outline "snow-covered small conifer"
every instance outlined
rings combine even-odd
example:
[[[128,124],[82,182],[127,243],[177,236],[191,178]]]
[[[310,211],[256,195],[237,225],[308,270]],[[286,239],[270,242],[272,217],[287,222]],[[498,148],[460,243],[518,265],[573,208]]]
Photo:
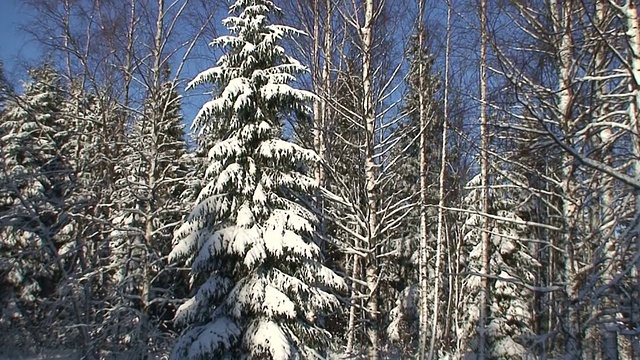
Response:
[[[24,93],[8,101],[0,117],[0,290],[16,307],[16,313],[28,314],[30,318],[23,318],[28,325],[34,325],[51,316],[41,301],[53,294],[61,276],[63,263],[60,259],[71,241],[66,232],[69,218],[66,214],[71,172],[61,155],[61,148],[67,139],[61,112],[65,93],[60,77],[50,65],[29,70],[31,81],[24,83]],[[49,335],[44,333],[32,342],[43,341]]]
[[[531,303],[527,300],[534,294],[522,284],[531,284],[535,276],[536,268],[540,266],[525,243],[519,239],[531,238],[525,226],[518,224],[523,221],[516,210],[523,202],[523,192],[511,186],[490,188],[490,203],[497,216],[513,221],[494,221],[491,230],[491,248],[492,254],[489,273],[491,277],[488,303],[487,350],[492,359],[524,359],[531,354],[527,351],[534,336]],[[465,340],[467,355],[476,352],[478,348],[477,325],[480,312],[478,297],[481,287],[481,269],[482,243],[480,239],[482,215],[472,214],[466,218],[464,243],[468,245],[465,262],[469,275],[463,279],[464,295],[463,302],[465,318],[458,332],[458,337]],[[470,209],[478,209],[480,202],[479,175],[468,182],[468,187],[472,189],[464,200]],[[501,176],[496,176],[496,181],[506,185],[510,182]]]
[[[212,44],[227,50],[215,66],[201,73],[189,84],[190,88],[207,83],[214,84],[219,91],[198,113],[193,126],[199,132],[211,132],[221,135],[221,140],[210,148],[205,183],[191,214],[175,234],[176,243],[169,260],[185,259],[191,270],[194,295],[178,309],[175,319],[177,324],[188,325],[171,354],[174,359],[288,359],[307,358],[326,347],[329,335],[318,323],[319,316],[337,306],[337,298],[330,293],[330,289],[344,286],[342,279],[321,264],[320,248],[313,242],[315,216],[303,200],[312,194],[317,184],[303,172],[317,158],[316,153],[284,140],[283,121],[305,110],[312,94],[296,89],[289,85],[305,68],[296,60],[288,56],[280,43],[282,39],[300,33],[291,27],[270,24],[280,11],[270,0],[237,0],[230,8],[231,15],[222,22],[231,33],[216,39]]]
[[[410,46],[407,55],[409,62],[409,69],[407,79],[407,91],[403,97],[405,102],[402,109],[405,115],[395,131],[398,142],[390,152],[392,159],[399,159],[393,163],[394,181],[390,181],[382,188],[386,198],[396,198],[398,203],[413,204],[406,213],[401,212],[396,216],[402,223],[390,232],[390,237],[394,245],[390,248],[395,250],[394,259],[389,264],[390,283],[400,291],[392,295],[395,299],[395,307],[390,309],[387,331],[390,340],[407,356],[415,351],[420,337],[420,303],[423,296],[429,309],[433,307],[433,297],[434,287],[432,283],[421,293],[420,279],[421,225],[423,211],[421,204],[421,144],[420,139],[423,132],[427,139],[425,152],[430,156],[425,174],[428,184],[435,184],[426,189],[426,205],[430,205],[423,210],[427,219],[426,235],[434,249],[424,249],[434,255],[437,230],[437,206],[439,196],[437,186],[440,169],[441,137],[443,117],[439,115],[442,105],[438,93],[440,86],[440,80],[434,69],[434,59],[429,53],[429,49],[421,45],[417,34],[411,37]],[[421,129],[420,98],[424,101],[424,112],[426,127]],[[431,274],[435,273],[434,262],[429,260],[427,273]],[[451,183],[451,179],[447,178],[447,183]]]
[[[4,71],[4,66],[2,62],[0,60],[0,110],[1,112],[4,108],[5,103],[7,99],[7,98],[11,91],[11,88],[6,79]]]
[[[171,250],[172,233],[186,212],[186,204],[179,201],[186,189],[187,161],[185,156],[186,148],[181,112],[181,101],[172,82],[167,81],[154,89],[150,89],[144,104],[144,110],[134,123],[122,149],[122,158],[115,167],[117,176],[114,195],[118,205],[112,220],[113,226],[109,239],[110,267],[114,270],[109,279],[113,298],[109,301],[120,305],[106,312],[110,327],[118,330],[112,334],[117,349],[139,354],[149,352],[151,343],[159,346],[157,319],[152,315],[166,311],[163,307],[171,296],[169,284],[174,283],[172,276],[174,272],[167,271],[166,256]],[[149,341],[151,337],[156,337],[154,342]]]

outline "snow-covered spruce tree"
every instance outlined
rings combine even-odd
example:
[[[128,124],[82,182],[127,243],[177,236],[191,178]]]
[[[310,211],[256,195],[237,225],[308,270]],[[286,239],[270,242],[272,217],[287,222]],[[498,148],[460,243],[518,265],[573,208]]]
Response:
[[[113,297],[110,302],[120,304],[108,312],[105,321],[109,322],[109,336],[115,350],[146,354],[154,345],[149,340],[153,337],[155,342],[163,342],[158,337],[158,318],[170,296],[170,276],[165,259],[171,250],[171,239],[174,228],[181,220],[187,210],[181,198],[186,189],[185,178],[188,171],[185,158],[186,148],[181,112],[181,101],[171,82],[166,82],[151,90],[145,102],[143,114],[137,118],[123,147],[123,157],[116,166],[115,196],[119,205],[112,220],[113,230],[110,235],[110,267],[113,273],[109,280]]]
[[[420,44],[418,35],[413,35],[409,42],[411,46],[407,54],[409,61],[409,72],[407,78],[407,92],[404,97],[406,102],[403,107],[404,120],[395,130],[399,135],[398,145],[391,151],[392,157],[399,159],[393,165],[394,181],[387,183],[383,189],[389,198],[395,197],[414,207],[402,218],[401,225],[392,231],[393,249],[397,249],[394,260],[390,265],[390,284],[399,292],[393,295],[396,306],[390,311],[387,332],[390,340],[398,345],[406,357],[414,351],[418,345],[420,297],[419,268],[422,212],[421,199],[421,173],[420,169],[421,151],[420,137],[424,135],[426,139],[424,151],[429,160],[425,174],[428,184],[433,184],[426,189],[425,205],[436,205],[438,201],[437,187],[439,171],[441,140],[439,135],[442,127],[442,116],[438,116],[440,111],[441,103],[439,98],[440,80],[433,70],[434,58],[428,54],[428,49]],[[429,244],[434,243],[437,230],[437,211],[435,207],[424,208],[427,222],[426,231]],[[421,104],[425,118],[425,128],[421,131]],[[425,295],[432,303],[431,285]],[[432,264],[428,264],[430,274],[434,272]]]
[[[529,350],[534,335],[531,299],[534,293],[525,286],[534,282],[539,262],[531,255],[533,251],[528,246],[526,240],[532,236],[528,228],[521,224],[525,221],[520,216],[528,210],[521,207],[527,193],[500,175],[496,175],[495,186],[490,188],[489,197],[490,207],[495,216],[503,220],[492,221],[490,243],[492,251],[489,273],[488,321],[486,329],[487,349],[487,356],[496,359],[527,359],[531,354]],[[458,339],[467,355],[478,353],[478,339],[476,327],[480,313],[478,294],[481,289],[482,246],[481,237],[481,227],[482,215],[474,213],[468,215],[464,225],[465,254],[461,260],[466,264],[466,275],[462,282],[464,289],[461,328],[457,329]],[[468,182],[467,187],[471,189],[464,200],[467,207],[473,211],[478,211],[481,198],[479,174]]]
[[[229,8],[233,15],[222,21],[232,34],[220,37],[212,43],[227,50],[214,67],[201,73],[189,84],[189,88],[211,82],[220,90],[213,100],[206,103],[197,115],[193,126],[198,132],[209,131],[223,136],[210,150],[205,185],[190,216],[176,232],[176,244],[170,256],[171,260],[185,258],[191,269],[195,295],[179,308],[175,323],[189,326],[178,342],[172,354],[174,359],[196,359],[213,358],[286,359],[307,358],[327,347],[329,334],[318,325],[318,316],[338,306],[337,299],[329,292],[331,288],[344,287],[343,280],[321,264],[320,248],[313,242],[315,217],[306,205],[314,191],[315,181],[304,172],[317,157],[314,153],[283,139],[283,120],[304,111],[312,95],[287,85],[306,68],[285,53],[279,41],[300,32],[290,27],[269,23],[281,11],[269,0],[238,0]]]
[[[104,240],[110,229],[107,223],[113,189],[110,176],[106,176],[108,168],[115,158],[110,150],[116,140],[116,131],[110,131],[117,122],[112,109],[106,106],[99,96],[88,92],[77,82],[69,85],[69,95],[62,109],[66,128],[69,136],[62,149],[62,153],[73,172],[71,190],[66,199],[67,204],[67,213],[72,221],[64,228],[70,240],[60,252],[74,262],[68,264],[64,280],[59,283],[57,292],[46,300],[56,307],[57,327],[64,331],[63,337],[68,345],[81,349],[83,355],[91,357],[102,346],[99,334],[103,321],[103,309],[111,305],[104,302],[105,296],[108,290],[104,281],[108,278],[104,275],[107,270],[106,251],[109,242]]]
[[[0,120],[0,284],[4,305],[13,308],[8,319],[2,318],[3,325],[11,326],[12,330],[29,328],[33,332],[30,342],[15,345],[40,345],[50,334],[39,331],[37,327],[51,320],[54,314],[43,301],[54,293],[59,280],[63,277],[66,267],[64,250],[70,240],[66,233],[69,220],[66,212],[71,172],[64,160],[61,151],[62,146],[67,140],[67,133],[63,126],[64,120],[61,113],[65,93],[59,75],[48,65],[28,71],[32,80],[24,85],[24,95],[16,97],[7,103]],[[17,330],[10,334],[19,334]]]
[[[3,110],[7,99],[11,92],[11,87],[8,82],[5,76],[4,67],[4,65],[2,61],[0,61],[0,111],[2,111]]]

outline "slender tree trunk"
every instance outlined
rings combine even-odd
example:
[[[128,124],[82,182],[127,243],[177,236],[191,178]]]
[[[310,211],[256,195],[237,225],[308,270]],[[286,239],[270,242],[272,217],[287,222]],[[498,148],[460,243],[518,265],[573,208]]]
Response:
[[[609,235],[615,222],[613,218],[614,194],[611,179],[607,174],[599,174],[600,181],[599,186],[602,190],[599,209],[593,222],[598,226],[598,232],[606,237],[605,256],[608,261],[613,262],[615,257],[615,248],[616,236]],[[615,318],[610,315],[604,315],[604,323],[599,327],[600,339],[594,339],[601,342],[600,347],[603,360],[613,360],[618,359],[618,345],[617,332],[612,327],[615,323]],[[614,166],[609,148],[613,134],[611,127],[603,126],[596,141],[602,155],[600,160],[610,166]],[[602,116],[606,116],[606,105],[605,93],[606,81],[595,80],[594,84],[596,101],[598,105],[594,112],[594,119],[599,120]],[[596,78],[602,75],[606,69],[606,52],[607,48],[605,44],[598,43],[595,48],[595,57],[594,74]],[[595,26],[602,29],[606,26],[607,16],[607,0],[597,0],[595,4]],[[604,265],[603,282],[612,280],[617,267],[610,263]],[[606,306],[615,305],[610,303]]]
[[[326,222],[324,216],[324,202],[321,193],[321,188],[326,186],[326,177],[324,165],[326,158],[326,142],[325,138],[326,128],[327,106],[326,104],[330,87],[330,80],[329,73],[330,69],[331,39],[331,0],[327,0],[325,4],[326,8],[325,20],[321,27],[321,0],[314,0],[314,4],[313,31],[313,67],[314,89],[318,96],[313,102],[314,132],[314,148],[321,160],[321,164],[316,168],[315,177],[317,183],[319,187],[316,193],[316,202],[317,210],[321,215],[319,219],[318,233],[322,239],[326,236]],[[324,253],[326,249],[326,241],[319,240],[318,243]]]
[[[126,37],[126,45],[125,58],[123,66],[124,88],[124,96],[123,105],[124,109],[129,109],[130,103],[130,97],[132,77],[134,66],[133,62],[134,58],[134,49],[136,26],[137,22],[136,17],[136,0],[131,0],[130,3],[131,10],[130,11],[130,19],[129,28]],[[123,120],[122,125],[122,133],[124,133],[124,128],[125,124]],[[116,52],[116,49],[112,50]]]
[[[556,282],[556,261],[557,263],[556,250],[558,242],[555,235],[547,231],[545,233],[550,245],[545,252],[547,261],[546,272],[546,285],[550,285]],[[546,328],[549,333],[555,328],[556,321],[555,316],[556,293],[550,292],[548,296],[548,303],[546,307]],[[549,353],[556,348],[553,341],[548,341],[546,347],[543,346],[544,354]],[[545,211],[544,213],[545,219],[552,219],[554,214],[549,206],[545,206]],[[547,183],[545,190],[552,192],[554,191],[554,186]],[[551,171],[547,166],[544,170],[546,176],[552,176]]]
[[[573,243],[573,220],[575,216],[575,205],[571,202],[572,196],[572,157],[565,152],[562,157],[561,181],[562,209],[562,221],[566,224],[562,237],[562,245],[565,257],[562,270],[563,280],[566,284],[563,308],[564,316],[562,320],[565,338],[565,355],[567,359],[578,359],[582,356],[581,343],[581,335],[578,312],[576,306],[578,285],[575,275],[575,263]],[[570,134],[573,130],[573,122],[571,110],[574,95],[572,89],[571,72],[573,39],[571,33],[571,14],[573,10],[573,0],[550,0],[550,5],[554,32],[560,36],[557,52],[558,58],[558,80],[559,84],[558,95],[559,124],[565,134]]]
[[[313,105],[313,114],[314,148],[322,160],[323,153],[321,148],[323,140],[322,124],[323,120],[323,88],[324,83],[322,77],[321,67],[320,14],[320,0],[314,0],[313,3],[314,14],[317,14],[313,18],[313,48],[312,52],[313,62],[313,76],[314,88],[318,95],[314,100]],[[324,175],[324,170],[322,165],[318,165],[316,169],[315,176],[318,186],[322,186]],[[321,214],[321,202],[320,189],[316,194],[316,205]]]
[[[150,137],[152,139],[150,152],[151,156],[147,175],[147,184],[150,191],[146,212],[145,225],[144,264],[143,273],[142,295],[143,303],[146,309],[151,300],[151,268],[152,264],[149,261],[153,255],[148,253],[153,251],[153,239],[156,229],[154,225],[154,203],[155,189],[157,185],[158,169],[158,155],[157,140],[160,135],[158,132],[158,122],[162,121],[164,114],[164,108],[151,109],[155,113],[149,124],[151,132]],[[153,58],[152,79],[152,88],[148,91],[157,101],[161,100],[162,63],[165,2],[164,0],[157,0],[157,11],[156,26],[154,40],[154,47],[152,51]]]
[[[419,11],[418,18],[418,48],[417,58],[419,62],[418,69],[419,82],[418,87],[420,138],[419,148],[420,150],[420,231],[419,254],[419,287],[420,291],[419,330],[419,359],[424,359],[426,354],[428,325],[428,253],[427,255],[428,237],[427,198],[428,179],[427,181],[428,160],[427,147],[427,118],[424,94],[424,66],[422,56],[422,48],[424,41],[424,34],[423,23],[425,0],[418,0],[418,7]]]
[[[329,109],[326,102],[331,98],[331,80],[330,73],[331,69],[332,39],[332,30],[331,26],[332,12],[332,0],[326,0],[325,7],[326,14],[325,18],[323,38],[323,62],[321,80],[321,86],[322,98],[320,110],[321,114],[320,118],[319,129],[317,134],[318,140],[317,146],[319,158],[324,161],[327,157],[326,138],[327,125],[329,114]],[[322,166],[317,174],[319,186],[327,186],[326,174]],[[321,216],[320,223],[320,233],[326,237],[327,227],[326,220]],[[324,211],[324,202],[321,205],[321,211]]]
[[[625,5],[618,7],[623,14],[627,30],[626,34],[631,52],[631,78],[629,82],[629,90],[630,94],[629,105],[629,112],[630,124],[635,134],[639,134],[640,126],[640,118],[640,23],[637,9],[633,0],[627,0]],[[634,159],[632,163],[632,169],[634,177],[640,178],[640,142],[636,136],[635,141],[632,141],[633,147]],[[636,189],[636,194],[636,214],[640,214],[640,189]]]
[[[359,294],[357,282],[353,281],[352,282],[351,299],[350,303],[349,312],[348,326],[347,333],[347,342],[346,353],[349,357],[354,356],[355,336],[356,329],[357,315],[357,305],[356,300]],[[354,253],[352,261],[352,269],[351,278],[356,280],[360,279],[360,259],[359,255]],[[357,243],[353,246],[357,247],[360,245]]]
[[[63,5],[64,13],[62,21],[63,30],[64,34],[63,39],[63,45],[65,49],[71,49],[70,42],[70,29],[71,11],[71,7],[70,0],[64,0]],[[73,74],[71,66],[71,54],[69,51],[65,51],[65,59],[66,75],[68,80],[73,79]]]
[[[446,246],[448,277],[448,284],[447,305],[445,327],[444,343],[448,350],[451,351],[451,336],[452,326],[455,322],[455,312],[452,307],[457,307],[456,299],[457,267],[459,261],[452,251],[455,250],[450,237],[451,229],[445,226],[443,234],[446,240]],[[447,158],[446,154],[448,134],[448,129],[450,118],[449,104],[450,82],[451,37],[452,33],[451,28],[452,12],[453,12],[451,0],[447,0],[446,40],[445,41],[445,61],[443,99],[443,128],[442,145],[443,145],[441,157],[442,162],[441,177],[445,177],[446,173],[444,169],[447,165]],[[438,215],[440,224],[446,225],[444,215],[445,195],[442,191],[446,191],[442,185],[439,190],[439,209]]]
[[[488,170],[489,166],[488,155],[488,148],[489,142],[487,124],[487,78],[486,69],[487,65],[486,61],[487,43],[486,10],[487,0],[480,0],[480,28],[481,35],[480,62],[480,130],[481,143],[480,145],[481,185],[481,191],[482,213],[489,214],[489,177]],[[490,228],[489,218],[485,217],[482,220],[481,234],[482,250],[481,286],[479,306],[478,341],[478,359],[483,360],[487,358],[487,353],[486,348],[487,342],[486,333],[487,317],[489,298],[489,281],[488,276],[490,272],[490,238],[489,234]]]
[[[623,17],[626,22],[627,38],[631,52],[630,56],[631,60],[631,78],[629,82],[629,91],[630,95],[628,112],[629,111],[630,126],[633,130],[635,137],[632,142],[632,149],[633,153],[632,168],[633,177],[640,180],[640,135],[640,97],[640,19],[638,15],[638,10],[634,0],[627,0],[625,4],[617,9],[622,12]],[[637,335],[630,338],[631,346],[630,352],[632,357],[640,356],[640,345],[638,341],[633,340],[638,337]],[[640,218],[640,188],[635,188],[635,219]],[[640,284],[640,261],[637,261],[632,271],[631,276],[636,282],[636,284]],[[636,225],[635,234],[635,250],[640,252],[640,225]]]
[[[441,276],[440,272],[442,252],[447,250],[444,249],[445,233],[444,222],[445,190],[445,186],[447,159],[447,149],[449,106],[448,100],[449,90],[449,71],[450,51],[451,29],[451,4],[447,0],[447,17],[446,32],[444,90],[443,121],[441,138],[440,171],[439,176],[438,215],[437,232],[436,255],[433,306],[431,326],[431,336],[429,354],[429,359],[433,359],[435,347],[437,329],[442,325],[438,323],[439,316],[439,305],[440,301],[439,296],[440,285],[439,281]],[[445,326],[444,333],[449,328]]]
[[[365,172],[367,207],[367,248],[369,252],[366,261],[366,280],[368,293],[367,306],[367,334],[369,338],[368,359],[373,360],[379,360],[379,320],[378,287],[379,279],[378,256],[378,206],[377,183],[378,167],[376,163],[376,154],[375,145],[377,126],[374,99],[372,59],[373,39],[374,5],[373,0],[365,0],[364,7],[364,26],[360,29],[363,45],[362,51],[363,59],[362,74],[363,88],[363,117],[365,128]]]

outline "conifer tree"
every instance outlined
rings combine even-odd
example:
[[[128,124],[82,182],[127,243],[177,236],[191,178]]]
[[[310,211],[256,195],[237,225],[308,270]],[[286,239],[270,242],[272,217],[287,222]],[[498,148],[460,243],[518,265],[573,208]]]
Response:
[[[114,130],[118,114],[101,96],[87,91],[81,87],[79,83],[75,82],[70,85],[69,96],[62,109],[69,135],[68,140],[64,145],[62,153],[72,170],[72,187],[67,199],[69,216],[71,220],[68,233],[70,240],[68,254],[75,261],[68,266],[64,284],[61,284],[57,300],[60,304],[60,309],[57,315],[59,327],[63,329],[75,329],[79,332],[76,345],[82,348],[82,353],[86,356],[97,356],[98,349],[106,349],[103,333],[104,309],[112,305],[104,301],[109,290],[105,283],[108,271],[108,250],[109,242],[105,240],[112,227],[108,224],[113,190],[113,176],[109,176],[112,164],[116,158],[113,143],[121,139]],[[67,333],[66,338],[75,339]]]
[[[440,82],[433,70],[434,58],[427,53],[428,49],[418,42],[418,36],[413,36],[410,42],[411,47],[408,52],[409,62],[409,70],[407,80],[407,92],[403,110],[405,118],[395,131],[399,134],[398,143],[391,153],[394,158],[402,159],[393,163],[394,182],[389,182],[385,190],[389,198],[394,197],[412,206],[409,212],[402,220],[402,226],[398,226],[392,234],[394,241],[392,248],[398,249],[395,260],[391,264],[391,282],[397,290],[395,306],[390,313],[390,323],[387,331],[392,341],[398,343],[406,354],[417,346],[419,330],[420,287],[419,280],[419,268],[421,225],[421,213],[424,209],[428,225],[425,230],[429,239],[435,241],[437,211],[435,207],[426,208],[421,207],[421,173],[420,169],[421,151],[420,137],[424,136],[428,141],[424,150],[429,160],[426,175],[427,183],[432,185],[426,189],[426,205],[435,205],[438,201],[437,188],[441,142],[439,135],[442,126],[441,103],[439,97]],[[421,130],[420,107],[423,105],[426,127]],[[432,299],[429,292],[427,298]],[[422,105],[419,98],[423,99]]]
[[[8,97],[11,92],[11,88],[5,76],[4,67],[4,65],[2,61],[0,61],[0,111],[4,110],[5,103]]]
[[[70,220],[66,213],[71,173],[64,160],[61,150],[68,137],[61,112],[65,94],[59,75],[48,64],[28,71],[32,80],[24,85],[25,93],[8,102],[0,120],[0,240],[0,282],[6,295],[13,298],[5,300],[15,305],[14,319],[23,319],[27,325],[37,325],[41,320],[51,318],[43,302],[55,292],[57,283],[63,275],[66,265],[64,257],[69,243],[67,232]],[[37,331],[34,343],[43,341],[48,335]]]
[[[186,190],[185,178],[187,174],[186,147],[182,122],[180,98],[171,82],[166,82],[155,89],[151,89],[142,114],[133,125],[123,150],[123,157],[116,167],[117,180],[115,193],[119,206],[113,219],[113,230],[110,235],[110,266],[113,275],[110,281],[115,298],[111,300],[121,305],[108,318],[119,332],[115,335],[122,350],[144,353],[150,351],[147,347],[150,337],[155,337],[155,343],[161,343],[158,328],[158,316],[164,309],[171,296],[171,275],[165,260],[171,249],[171,239],[174,228],[181,220],[186,210],[181,198]]]
[[[526,202],[526,192],[501,176],[496,176],[496,181],[489,194],[489,200],[493,215],[498,219],[492,222],[490,242],[492,254],[489,271],[488,319],[486,332],[487,346],[486,350],[488,358],[507,359],[522,359],[530,354],[529,348],[534,335],[533,331],[532,304],[526,300],[534,296],[528,285],[534,281],[539,263],[532,255],[532,251],[523,240],[532,236],[530,229],[523,225],[525,221],[521,217],[527,209],[517,207]],[[481,291],[482,246],[481,237],[481,217],[479,210],[481,198],[480,189],[480,177],[476,176],[466,186],[471,189],[464,200],[468,208],[474,212],[467,217],[464,226],[464,241],[466,252],[461,260],[466,264],[466,275],[463,281],[464,290],[463,294],[464,317],[461,328],[457,330],[459,340],[466,344],[466,352],[475,353],[479,350],[478,338],[474,327],[480,315],[480,305],[477,294]],[[518,177],[515,173],[510,176]]]
[[[210,149],[206,183],[191,214],[175,235],[177,242],[169,259],[186,259],[191,268],[192,282],[197,292],[177,310],[176,323],[189,326],[176,345],[172,357],[178,359],[220,358],[279,359],[307,358],[327,347],[329,334],[319,326],[318,317],[337,306],[337,300],[328,289],[343,286],[343,280],[322,265],[320,249],[313,241],[316,220],[308,205],[317,185],[305,172],[317,157],[315,153],[285,140],[284,119],[306,111],[313,94],[288,86],[306,68],[285,53],[280,40],[300,33],[291,27],[270,24],[281,12],[270,0],[238,0],[230,8],[231,16],[222,21],[232,34],[218,38],[212,43],[227,50],[214,67],[201,73],[189,84],[189,89],[208,82],[216,85],[219,90],[213,100],[206,103],[196,117],[193,127],[201,133],[207,131],[222,135],[222,139]]]

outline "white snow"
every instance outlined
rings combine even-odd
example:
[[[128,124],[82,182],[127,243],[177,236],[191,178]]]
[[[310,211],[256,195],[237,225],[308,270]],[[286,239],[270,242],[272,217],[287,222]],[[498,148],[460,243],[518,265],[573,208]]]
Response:
[[[255,349],[259,351],[253,351],[259,356],[260,350],[268,352],[273,359],[291,359],[293,350],[291,345],[281,327],[271,321],[259,319],[251,322],[251,323],[244,336],[244,342],[250,345],[252,349]]]

